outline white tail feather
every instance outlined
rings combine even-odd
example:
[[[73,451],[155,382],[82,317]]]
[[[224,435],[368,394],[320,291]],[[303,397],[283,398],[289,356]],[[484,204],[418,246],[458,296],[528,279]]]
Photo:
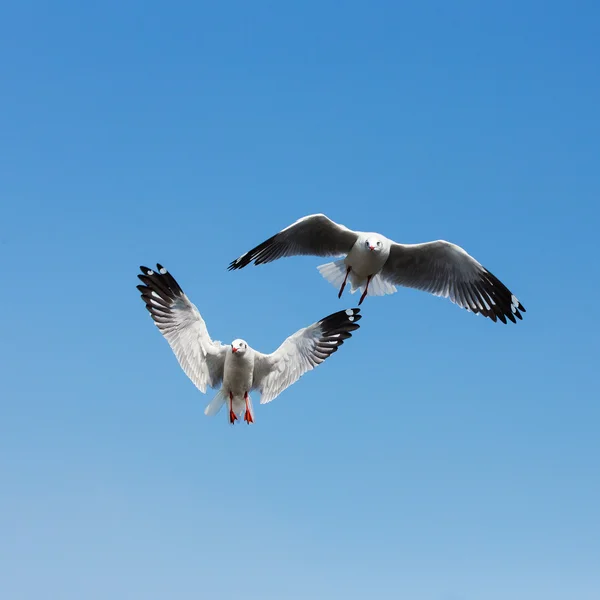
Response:
[[[350,293],[353,294],[360,290],[362,294],[362,292],[366,283],[366,278],[361,277],[357,275],[351,271],[349,277],[350,289]]]
[[[213,416],[219,413],[224,404],[227,403],[227,415],[229,419],[229,395],[221,389],[207,406],[204,411],[206,416]],[[246,404],[243,396],[234,396],[232,406],[233,411],[239,418],[243,418],[245,412]],[[248,395],[248,406],[253,422],[254,420],[254,413],[250,395]]]
[[[228,394],[227,396],[221,388],[205,409],[205,415],[209,416],[213,416],[217,414],[221,409],[225,403],[228,399]]]
[[[372,277],[369,284],[367,296],[381,296],[395,293],[397,290],[395,286],[384,279],[381,274],[377,274]],[[352,272],[351,271],[349,280],[351,284],[351,293],[353,294],[359,290],[363,294],[367,282],[367,278],[359,277],[352,277]]]
[[[394,285],[385,280],[381,274],[377,274],[371,279],[368,290],[368,296],[381,296],[395,293],[397,289]],[[360,288],[364,291],[364,286]]]
[[[344,261],[344,258],[336,261],[324,264],[317,267],[322,276],[329,282],[339,290],[346,276],[347,266]],[[376,274],[370,281],[367,296],[381,296],[395,293],[397,290],[395,286],[384,279],[381,274]],[[354,294],[358,291],[363,292],[366,286],[367,278],[357,276],[351,271],[348,278],[348,283],[350,287],[350,293]]]
[[[322,276],[331,284],[338,289],[340,288],[346,275],[347,267],[344,262],[344,258],[336,261],[324,264],[317,267]]]
[[[242,396],[234,396],[232,404],[233,406],[232,408],[234,413],[240,418],[243,417],[245,410],[245,402]]]

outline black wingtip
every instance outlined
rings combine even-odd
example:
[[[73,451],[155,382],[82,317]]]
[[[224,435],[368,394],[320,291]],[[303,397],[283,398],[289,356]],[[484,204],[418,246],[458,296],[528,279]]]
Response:
[[[341,332],[349,332],[359,328],[358,321],[363,318],[360,312],[361,308],[351,308],[334,313],[324,318],[319,322],[325,332],[329,333],[333,333],[337,331]]]
[[[233,270],[240,268],[239,265],[239,261],[240,261],[242,257],[240,257],[230,262],[227,269],[228,270],[230,271]]]
[[[251,263],[258,265],[273,261],[281,257],[283,249],[282,245],[275,240],[280,234],[276,234],[242,255],[230,263],[228,270],[236,270],[241,269],[247,266]]]
[[[327,316],[318,322],[321,331],[321,335],[316,345],[315,351],[315,355],[321,362],[329,356],[337,351],[340,346],[348,339],[352,337],[352,332],[360,328],[358,322],[362,317],[358,308],[353,308],[340,311]]]
[[[238,270],[243,268],[252,262],[253,257],[252,255],[252,251],[245,253],[231,262],[228,267],[228,271],[234,270]]]
[[[517,320],[523,320],[521,312],[525,314],[526,310],[516,296],[496,277],[489,270],[484,269],[483,274],[476,288],[468,291],[479,302],[479,308],[473,311],[479,313],[495,322],[499,321],[506,325],[510,321],[516,325]],[[485,308],[481,308],[482,303]],[[472,311],[474,306],[470,306]]]
[[[143,265],[139,267],[142,273],[137,275],[144,285],[140,285],[136,286],[144,298],[153,291],[158,294],[164,299],[175,300],[177,296],[184,293],[178,283],[162,264],[157,263],[155,270],[147,267]]]

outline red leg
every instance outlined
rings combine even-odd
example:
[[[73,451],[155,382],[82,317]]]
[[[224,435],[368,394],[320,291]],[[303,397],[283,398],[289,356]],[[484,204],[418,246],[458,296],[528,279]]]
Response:
[[[351,270],[351,267],[349,266],[348,265],[345,277],[339,292],[338,294],[338,298],[341,298],[343,292],[346,285],[349,274]]]
[[[234,423],[237,419],[237,417],[233,410],[233,394],[231,391],[229,395],[230,397],[230,412],[229,419],[231,424],[235,424]]]
[[[367,294],[369,284],[371,280],[372,276],[368,276],[367,281],[367,285],[366,283],[365,289],[362,295],[358,304],[360,306],[365,298]]]
[[[244,397],[246,405],[244,420],[249,424],[254,422],[252,416],[251,412],[249,408],[249,399],[247,391],[244,395]]]

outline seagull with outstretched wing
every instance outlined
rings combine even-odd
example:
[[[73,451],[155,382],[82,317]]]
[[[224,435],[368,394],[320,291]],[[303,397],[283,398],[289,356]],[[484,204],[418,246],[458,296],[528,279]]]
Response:
[[[187,297],[173,276],[159,263],[156,270],[141,266],[142,274],[137,275],[143,284],[137,286],[154,322],[171,347],[185,373],[202,393],[206,393],[207,386],[215,388],[221,386],[219,391],[204,411],[206,415],[216,415],[227,401],[229,406],[229,420],[232,425],[243,412],[246,423],[255,422],[249,391],[256,390],[261,394],[261,404],[270,402],[306,373],[322,363],[342,345],[359,326],[360,309],[348,309],[330,315],[288,337],[274,353],[263,354],[253,349],[243,339],[237,339],[227,346],[211,339],[204,321],[197,308]]]
[[[338,298],[349,281],[352,293],[362,290],[359,306],[368,294],[375,296],[396,293],[396,285],[422,290],[446,298],[469,311],[506,324],[508,319],[514,323],[527,310],[503,283],[458,245],[442,240],[418,244],[399,244],[379,234],[353,231],[321,214],[314,214],[300,219],[230,263],[229,270],[241,269],[251,263],[258,265],[286,257],[301,255],[330,256],[344,256],[340,259],[320,266],[318,270],[326,280],[339,289]]]

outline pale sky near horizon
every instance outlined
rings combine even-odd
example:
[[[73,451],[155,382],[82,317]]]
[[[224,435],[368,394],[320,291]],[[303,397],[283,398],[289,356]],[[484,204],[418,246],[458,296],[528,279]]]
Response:
[[[35,0],[3,7],[0,17],[0,188],[3,271],[0,406],[0,597],[7,600],[91,600],[377,598],[421,600],[597,600],[600,596],[600,490],[598,292],[600,7],[594,2],[373,2],[206,2],[48,3]],[[336,310],[356,305],[359,297],[337,294],[315,269],[326,260],[308,256],[228,273],[230,261],[303,215],[317,212],[355,229],[378,231],[402,243],[446,239],[461,245],[517,294],[528,312],[518,325],[495,324],[433,296],[407,289],[364,302],[361,328],[336,354],[265,407],[255,398],[256,424],[229,426],[224,412],[209,420],[202,412],[214,393],[199,394],[148,317],[136,288],[139,265],[165,264],[198,307],[213,337],[228,342],[239,336],[268,353],[288,335]]]

